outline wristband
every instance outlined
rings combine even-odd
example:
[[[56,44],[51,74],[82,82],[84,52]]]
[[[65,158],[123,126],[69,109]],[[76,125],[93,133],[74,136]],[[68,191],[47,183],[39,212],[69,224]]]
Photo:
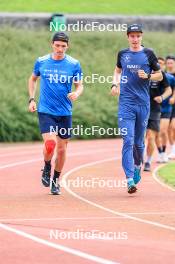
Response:
[[[149,73],[147,78],[148,78],[149,81],[151,77],[151,74]]]
[[[33,100],[35,103],[35,100],[33,96],[32,98],[30,98],[28,102],[30,104]]]
[[[162,101],[163,103],[164,99],[163,96],[161,94]]]

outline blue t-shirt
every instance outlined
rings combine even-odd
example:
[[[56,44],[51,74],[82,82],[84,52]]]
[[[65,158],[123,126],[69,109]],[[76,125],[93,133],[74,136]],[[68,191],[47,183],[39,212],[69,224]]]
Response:
[[[72,90],[72,85],[73,81],[78,81],[82,79],[82,72],[81,67],[79,61],[75,59],[68,55],[67,55],[61,60],[54,60],[50,54],[44,56],[37,59],[35,63],[33,72],[35,76],[40,76],[40,94],[38,106],[38,112],[45,113],[58,116],[68,116],[72,115],[72,104],[70,100],[69,100],[67,96]]]
[[[164,113],[170,113],[172,110],[172,105],[169,104],[169,100],[172,95],[171,96],[164,100],[161,105],[161,112]],[[165,72],[166,77],[170,87],[172,88],[172,91],[174,91],[175,87],[175,78],[174,76],[170,74]]]
[[[128,48],[128,49],[121,50],[118,54],[117,63],[117,67],[122,69],[121,79],[120,84],[120,91],[119,104],[126,104],[149,105],[150,101],[149,92],[149,84],[151,82],[147,79],[143,79],[139,78],[138,74],[138,70],[143,70],[149,74],[153,71],[158,71],[160,68],[158,61],[154,53],[151,49],[144,48],[140,51],[136,52],[132,51]]]

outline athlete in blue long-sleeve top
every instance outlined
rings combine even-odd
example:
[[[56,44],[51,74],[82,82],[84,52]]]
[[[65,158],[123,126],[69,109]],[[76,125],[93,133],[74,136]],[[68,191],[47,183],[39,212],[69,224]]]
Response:
[[[140,172],[143,159],[144,145],[144,138],[150,111],[150,107],[149,84],[150,80],[162,80],[162,74],[156,57],[154,53],[151,49],[145,48],[141,45],[142,39],[142,26],[135,24],[128,26],[127,33],[129,48],[121,50],[118,54],[116,67],[114,72],[113,83],[111,90],[111,94],[114,96],[120,94],[119,100],[118,121],[119,128],[127,128],[127,134],[122,136],[123,138],[122,161],[122,165],[127,178],[128,188],[128,193],[133,193],[137,191],[136,184],[140,181],[141,177]],[[154,71],[153,74],[150,72]]]

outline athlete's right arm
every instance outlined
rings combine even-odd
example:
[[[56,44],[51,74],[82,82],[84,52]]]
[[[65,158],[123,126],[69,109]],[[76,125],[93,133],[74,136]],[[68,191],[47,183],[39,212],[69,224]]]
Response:
[[[113,81],[111,91],[111,95],[114,96],[119,95],[120,93],[120,81],[122,69],[116,66],[115,71],[114,69]]]
[[[34,100],[35,96],[36,88],[37,80],[39,77],[32,73],[32,74],[29,79],[28,81],[28,85],[29,99],[29,111],[31,112],[35,112],[37,110],[36,105],[35,98]]]

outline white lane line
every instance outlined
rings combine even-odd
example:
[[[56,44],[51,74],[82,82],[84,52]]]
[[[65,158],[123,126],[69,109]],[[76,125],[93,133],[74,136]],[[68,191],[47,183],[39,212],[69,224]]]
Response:
[[[164,181],[160,179],[158,175],[158,170],[167,165],[168,164],[162,164],[160,165],[154,169],[152,173],[154,180],[156,180],[156,182],[157,182],[164,187],[174,192],[175,190],[175,188],[174,188],[163,182]]]
[[[125,217],[116,216],[114,217],[67,217],[51,218],[15,218],[17,219],[13,218],[7,219],[0,218],[1,223],[2,221],[5,222],[10,221],[8,222],[15,221],[56,221],[60,220],[58,221],[65,220],[72,220],[70,221],[75,220],[75,221],[80,220],[97,220],[114,219],[123,218]]]
[[[19,230],[10,227],[6,225],[0,223],[0,228],[13,232],[21,236],[25,237],[42,244],[61,250],[79,256],[89,259],[89,257],[94,259],[92,260],[99,263],[115,263],[117,262],[112,262],[108,260],[105,260],[101,258],[94,256],[90,255],[86,253],[62,246],[62,245],[55,244],[50,242],[46,240],[46,241],[37,237],[31,235]],[[175,231],[175,228],[170,226],[164,225],[156,222],[145,220],[138,218],[130,216],[129,215],[125,213],[121,213],[102,206],[98,204],[84,198],[78,195],[71,190],[65,185],[65,189],[71,194],[75,197],[89,204],[98,208],[116,215],[143,223],[148,224],[159,227]],[[71,170],[63,176],[64,178],[65,183],[68,176],[79,169],[98,164],[115,160],[118,160],[115,158],[109,158],[111,159],[107,159],[89,163],[77,167]],[[17,164],[20,165],[28,163],[35,162],[36,162],[36,160],[30,161],[32,160],[28,161],[24,161]],[[99,259],[101,260],[104,262],[99,262]],[[12,164],[9,164],[10,167],[12,167]],[[79,253],[80,252],[80,255],[78,255]]]
[[[85,198],[72,191],[66,184],[66,181],[69,176],[73,173],[81,169],[89,167],[106,162],[116,160],[116,158],[108,158],[110,159],[106,159],[89,163],[79,166],[78,166],[64,174],[62,178],[62,180],[64,183],[65,184],[64,187],[67,191],[70,194],[80,200],[95,207],[107,212],[120,216],[139,222],[150,225],[170,230],[175,231],[175,227],[171,226],[152,221],[146,220],[123,213],[110,209]]]
[[[75,193],[67,186],[64,186],[64,187],[70,194],[79,199],[85,202],[103,210],[119,216],[123,217],[140,222],[152,225],[163,228],[175,231],[175,227],[169,226],[155,222],[131,216],[126,213],[123,213],[112,210],[108,208],[106,208],[98,204],[86,199]],[[61,180],[65,182],[66,185],[66,179],[67,179],[69,175],[78,170],[91,166],[105,162],[113,161],[115,160],[119,160],[119,158],[108,158],[110,159],[106,159],[89,163],[79,166],[78,166],[64,174]],[[0,169],[2,169],[16,166],[39,161],[42,159],[38,159],[36,160],[29,160],[21,162],[9,164],[4,166],[1,166]],[[68,155],[71,156],[71,155],[72,154]],[[100,151],[102,151],[101,149]]]
[[[40,161],[44,160],[42,159],[44,158],[38,158],[38,159],[24,160],[26,161],[17,162],[4,165],[0,166],[0,170],[1,169],[9,168],[22,165],[27,164],[34,163]]]
[[[24,161],[16,162],[8,164],[7,164],[0,166],[0,169],[2,169],[18,166],[26,164],[35,163],[33,162],[43,161],[43,158],[38,158],[36,159],[26,160]],[[72,153],[67,155],[67,157],[85,156],[90,154],[94,154],[94,151],[87,151],[85,152],[78,152]],[[108,152],[114,151],[114,149],[98,149],[100,150],[95,150],[95,153]]]
[[[109,220],[122,218],[123,219],[127,218],[123,216],[113,216],[109,217],[68,217],[50,218],[6,218],[8,219],[0,218],[1,223],[3,220],[3,222],[24,221],[56,221],[69,220],[73,221],[72,220],[78,221],[76,220],[106,220],[110,219]],[[137,212],[139,213],[135,212],[134,213],[130,212],[125,212],[125,214],[132,215],[175,215],[175,212]]]
[[[27,233],[14,228],[8,226],[4,224],[0,223],[0,228],[1,228],[27,238],[37,242],[48,246],[56,249],[61,250],[74,255],[93,261],[98,263],[107,264],[119,264],[118,262],[114,262],[103,258],[88,254],[84,252],[67,247],[57,244],[42,239]],[[37,162],[43,160],[43,159],[39,158],[41,159],[35,159],[19,162],[8,164],[0,167],[0,169],[3,169],[17,166],[25,164]],[[67,155],[70,157],[73,156],[85,155],[90,154],[94,154],[94,150],[93,152],[89,152],[87,151],[86,153],[82,152],[76,153],[78,152]],[[101,150],[95,150],[95,152],[103,152],[103,149],[99,149]],[[106,150],[109,151],[109,150],[110,149]]]
[[[98,263],[107,264],[118,264],[118,262],[111,261],[97,256],[91,255],[87,253],[68,247],[58,244],[54,243],[44,239],[42,239],[30,234],[23,231],[21,231],[15,228],[10,227],[1,223],[0,224],[0,228],[4,229],[4,230],[12,232],[18,235],[26,238],[36,242],[44,245],[55,249],[60,250],[73,255],[79,257]]]

